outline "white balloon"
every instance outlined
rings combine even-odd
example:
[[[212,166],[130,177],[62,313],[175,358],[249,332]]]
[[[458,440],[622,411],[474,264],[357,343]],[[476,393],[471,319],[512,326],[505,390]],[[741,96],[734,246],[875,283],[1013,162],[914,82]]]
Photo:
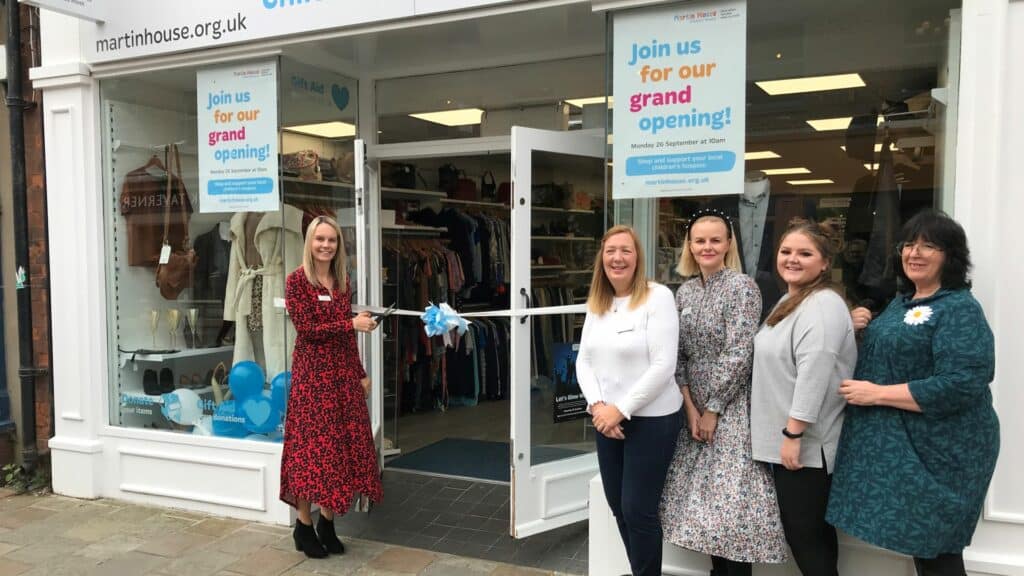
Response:
[[[192,425],[203,416],[202,401],[196,392],[190,389],[180,388],[170,393],[162,394],[163,404],[161,411],[168,420],[181,425]]]

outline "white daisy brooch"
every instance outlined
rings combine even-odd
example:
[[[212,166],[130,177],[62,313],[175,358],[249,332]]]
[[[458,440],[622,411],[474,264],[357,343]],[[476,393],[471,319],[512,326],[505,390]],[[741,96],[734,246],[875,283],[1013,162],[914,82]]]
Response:
[[[933,309],[928,306],[922,305],[920,306],[916,306],[907,311],[904,317],[905,324],[915,326],[923,324],[929,320],[933,313]]]

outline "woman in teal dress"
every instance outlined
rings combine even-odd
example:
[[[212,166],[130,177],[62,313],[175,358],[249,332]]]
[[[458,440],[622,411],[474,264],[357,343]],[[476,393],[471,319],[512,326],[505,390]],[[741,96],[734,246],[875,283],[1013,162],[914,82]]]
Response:
[[[999,426],[989,386],[994,374],[994,346],[992,334],[979,303],[971,296],[967,274],[971,264],[965,234],[961,226],[943,213],[929,210],[914,216],[904,227],[899,247],[901,292],[865,330],[854,379],[842,382],[840,392],[849,402],[837,454],[827,521],[851,535],[878,546],[913,556],[918,576],[965,575],[962,551],[970,543],[999,451]]]

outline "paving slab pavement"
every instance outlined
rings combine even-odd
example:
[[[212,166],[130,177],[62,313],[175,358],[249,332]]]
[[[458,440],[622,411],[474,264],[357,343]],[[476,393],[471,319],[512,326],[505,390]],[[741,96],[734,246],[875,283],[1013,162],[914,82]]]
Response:
[[[155,508],[110,500],[82,500],[53,495],[19,495],[0,489],[0,576],[402,576],[555,576],[561,573],[348,537],[344,538],[347,554],[326,559],[309,559],[294,549],[289,528],[175,510]]]

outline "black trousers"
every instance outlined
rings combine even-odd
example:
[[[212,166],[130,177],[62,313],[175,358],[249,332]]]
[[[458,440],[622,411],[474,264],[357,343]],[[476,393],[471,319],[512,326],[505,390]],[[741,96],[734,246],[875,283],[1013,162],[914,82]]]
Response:
[[[964,576],[966,575],[962,552],[955,554],[941,554],[935,558],[926,559],[914,557],[915,568],[918,576]]]
[[[662,564],[662,544],[663,536],[659,516],[659,505],[668,468],[673,456],[678,435],[682,425],[681,411],[670,415],[655,417],[634,417],[621,423],[625,440],[610,439],[598,433],[596,443],[598,460],[605,496],[614,516],[629,559],[633,576],[660,576]]]
[[[831,482],[831,476],[825,468],[807,468],[791,471],[780,465],[772,465],[773,473],[784,532],[795,561],[803,576],[837,576],[838,545],[836,529],[824,521]]]
[[[712,570],[709,576],[751,576],[752,572],[752,564],[748,562],[743,562],[735,561],[712,555],[711,557],[712,563]]]

